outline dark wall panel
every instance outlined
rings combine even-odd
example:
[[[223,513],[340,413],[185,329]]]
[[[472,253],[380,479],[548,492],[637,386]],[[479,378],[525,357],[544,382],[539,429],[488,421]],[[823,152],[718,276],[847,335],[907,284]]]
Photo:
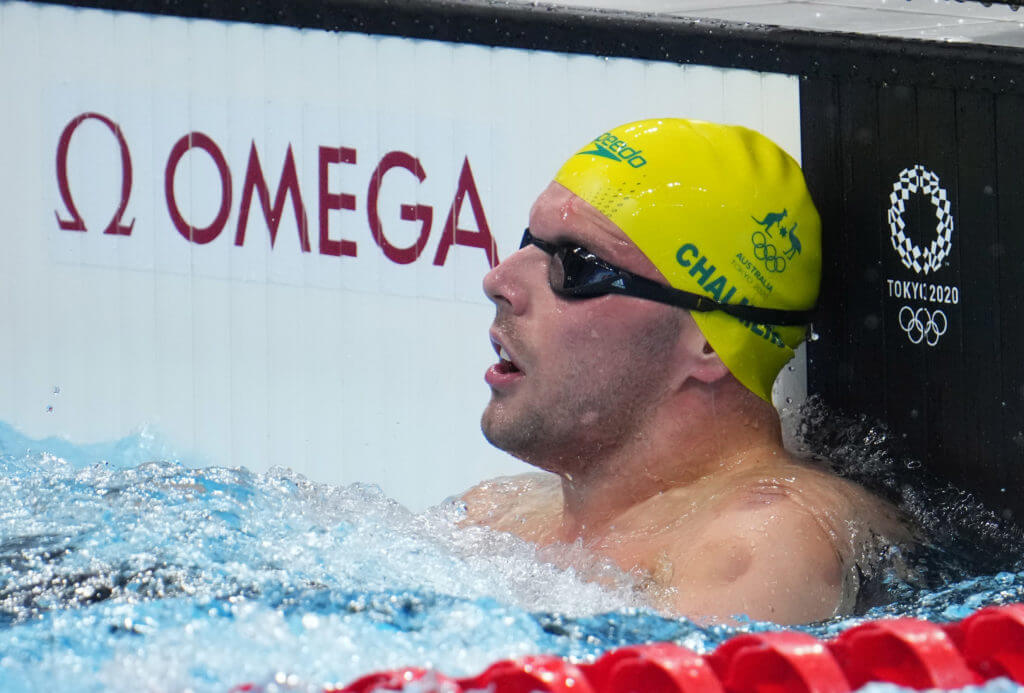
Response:
[[[1001,363],[999,320],[993,319],[1003,308],[998,288],[1000,279],[996,266],[998,242],[995,196],[997,170],[994,105],[996,100],[989,94],[962,92],[957,95],[956,155],[962,180],[958,198],[957,232],[960,241],[954,251],[961,256],[963,303],[962,368],[956,372],[961,378],[950,387],[951,395],[962,401],[962,417],[947,424],[959,432],[956,443],[963,449],[959,465],[949,471],[957,483],[968,484],[978,466],[992,465],[991,446],[1003,438],[1000,422],[1002,399],[986,388],[972,386],[980,375],[978,365],[985,364],[998,371]]]
[[[1024,99],[1015,95],[910,84],[808,79],[802,91],[804,127],[813,127],[814,138],[804,137],[803,155],[810,182],[825,219],[825,273],[819,329],[824,338],[810,345],[809,389],[840,410],[867,414],[887,423],[902,443],[897,452],[961,486],[976,490],[988,504],[1017,513],[1024,512],[1022,451],[1024,444],[1024,289]],[[824,160],[838,155],[838,167]]]
[[[1000,485],[1008,502],[1014,504],[1018,519],[1024,516],[1024,504],[1019,500],[1024,493],[1024,408],[1024,274],[1024,98],[1017,96],[1004,96],[996,100],[994,133],[997,151],[995,203],[997,210],[998,237],[992,269],[998,275],[1002,310],[989,313],[989,319],[998,326],[1003,361],[993,367],[983,362],[974,364],[979,378],[989,383],[1001,396],[1000,403],[1003,416],[1002,436],[984,439],[989,464],[998,467],[1002,473]]]
[[[834,181],[843,179],[846,162],[839,149],[839,138],[834,136],[840,127],[839,120],[840,115],[838,86],[830,80],[815,80],[803,85],[801,104],[801,128],[802,150],[814,152],[818,155],[812,158],[804,157],[803,166],[805,177],[816,193],[815,200],[821,215],[823,228],[834,228],[840,223],[839,210],[843,208],[843,189],[837,185],[814,186],[815,181]],[[849,343],[834,322],[817,322],[815,328],[821,341],[833,346],[829,353],[821,354],[820,361],[809,355],[807,366],[811,379],[822,380],[818,372],[834,374],[837,378],[852,379],[852,372],[835,371],[836,365],[848,363]],[[846,273],[847,263],[831,262],[824,270],[819,305],[834,306],[836,311],[845,314],[848,310],[848,295],[844,288],[847,284]],[[839,258],[841,248],[832,245],[840,240],[838,236],[827,234],[822,237],[824,258],[831,259]]]

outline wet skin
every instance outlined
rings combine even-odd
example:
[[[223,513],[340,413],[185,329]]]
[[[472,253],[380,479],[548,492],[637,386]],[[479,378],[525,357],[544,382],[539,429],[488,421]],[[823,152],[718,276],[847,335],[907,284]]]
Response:
[[[501,357],[484,375],[493,393],[481,419],[484,434],[494,445],[547,472],[487,482],[466,493],[467,523],[486,525],[543,545],[579,542],[635,574],[655,607],[701,620],[725,619],[740,614],[787,624],[824,619],[850,606],[856,591],[856,565],[881,537],[896,540],[907,536],[895,512],[862,489],[829,474],[803,465],[783,448],[777,412],[737,383],[708,345],[686,310],[622,295],[574,301],[553,292],[547,277],[552,257],[531,245],[511,255],[485,277],[484,290],[497,307],[490,337]],[[536,201],[530,213],[530,231],[542,240],[580,244],[612,264],[664,283],[663,277],[616,225],[563,187],[553,182]]]

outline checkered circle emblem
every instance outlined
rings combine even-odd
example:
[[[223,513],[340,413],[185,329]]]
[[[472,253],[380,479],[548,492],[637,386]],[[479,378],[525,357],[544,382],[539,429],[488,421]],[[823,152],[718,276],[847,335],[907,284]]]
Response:
[[[920,165],[901,171],[890,195],[890,207],[888,211],[888,219],[893,247],[899,255],[903,265],[919,274],[938,271],[951,251],[952,247],[953,219],[946,190],[942,187],[938,176]],[[906,235],[906,225],[903,219],[906,203],[910,195],[919,192],[928,196],[935,210],[936,224],[936,238],[923,250]]]

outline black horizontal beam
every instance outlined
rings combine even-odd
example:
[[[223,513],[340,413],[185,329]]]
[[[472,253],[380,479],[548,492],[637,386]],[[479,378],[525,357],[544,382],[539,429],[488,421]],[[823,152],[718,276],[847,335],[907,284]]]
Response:
[[[986,45],[890,38],[870,35],[802,30],[652,14],[514,3],[488,0],[174,0],[42,0],[55,4],[196,18],[400,36],[463,43],[740,68],[806,76],[989,91],[996,93],[1024,93],[1024,49]]]

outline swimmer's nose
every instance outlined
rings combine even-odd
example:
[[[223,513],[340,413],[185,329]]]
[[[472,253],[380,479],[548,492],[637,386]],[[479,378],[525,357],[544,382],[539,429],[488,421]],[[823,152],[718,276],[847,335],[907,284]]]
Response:
[[[515,252],[487,273],[483,280],[483,289],[488,298],[500,307],[503,302],[508,304],[514,314],[519,315],[525,312],[528,302],[530,276],[535,268],[531,267],[532,257],[531,248],[524,248]]]

